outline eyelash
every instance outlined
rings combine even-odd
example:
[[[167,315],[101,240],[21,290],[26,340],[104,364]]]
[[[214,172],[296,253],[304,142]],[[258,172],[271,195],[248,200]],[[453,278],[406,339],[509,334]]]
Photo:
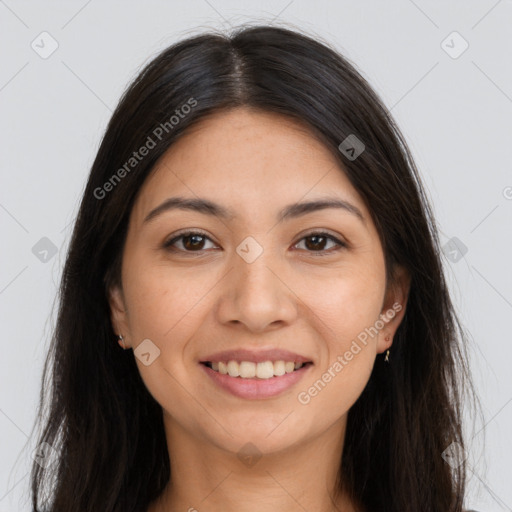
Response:
[[[339,247],[333,250],[321,250],[317,251],[305,250],[311,253],[316,257],[320,257],[332,254],[348,247],[347,244],[327,232],[317,231],[312,231],[312,232],[305,234],[296,245],[305,239],[315,236],[324,237],[336,243]],[[195,251],[190,251],[179,249],[172,247],[178,240],[192,236],[198,235],[213,242],[207,235],[206,233],[199,231],[186,231],[178,234],[163,244],[163,248],[173,252],[197,253],[200,254],[208,249],[203,249]]]

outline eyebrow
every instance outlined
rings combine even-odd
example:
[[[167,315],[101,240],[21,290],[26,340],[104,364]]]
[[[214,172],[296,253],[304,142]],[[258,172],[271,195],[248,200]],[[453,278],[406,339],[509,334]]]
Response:
[[[146,223],[167,211],[176,210],[182,210],[193,211],[227,220],[234,219],[236,216],[232,210],[228,209],[223,206],[204,198],[188,198],[179,196],[169,198],[152,210],[145,218],[143,223]],[[366,224],[364,216],[356,206],[342,199],[326,197],[306,202],[302,202],[291,204],[285,207],[278,213],[277,218],[278,222],[298,217],[321,210],[332,208],[341,209],[350,213]]]

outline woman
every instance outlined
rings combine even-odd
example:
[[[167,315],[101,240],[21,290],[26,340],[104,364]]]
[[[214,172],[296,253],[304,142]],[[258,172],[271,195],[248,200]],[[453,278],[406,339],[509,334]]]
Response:
[[[386,108],[353,66],[326,44],[288,29],[261,26],[237,30],[231,37],[213,33],[191,37],[168,48],[146,66],[124,94],[108,126],[90,174],[70,244],[61,287],[58,323],[44,376],[51,375],[50,408],[38,441],[55,455],[53,464],[33,463],[32,492],[34,510],[143,512],[259,510],[372,511],[463,511],[465,490],[465,447],[461,424],[462,391],[473,391],[467,368],[463,333],[452,308],[439,256],[439,243],[431,210],[409,150]],[[43,489],[53,477],[50,497],[45,500]]]

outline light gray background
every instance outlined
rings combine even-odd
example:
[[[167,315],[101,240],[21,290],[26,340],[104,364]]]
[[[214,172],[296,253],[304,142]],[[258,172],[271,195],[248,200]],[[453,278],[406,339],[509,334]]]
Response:
[[[185,2],[70,1],[48,2],[0,0],[0,45],[1,165],[0,214],[2,241],[0,276],[0,301],[2,340],[0,395],[0,512],[28,509],[28,473],[33,442],[26,439],[33,425],[44,357],[55,317],[52,308],[78,202],[109,116],[124,89],[143,64],[172,42],[210,27],[225,28],[244,22],[266,22],[295,27],[331,42],[360,69],[391,110],[408,141],[434,205],[443,245],[456,236],[468,250],[457,262],[456,252],[446,252],[446,269],[457,308],[472,340],[468,348],[477,387],[484,407],[485,421],[469,431],[471,468],[467,506],[484,512],[512,511],[511,465],[512,399],[510,324],[512,316],[512,274],[510,270],[512,223],[511,123],[512,109],[512,0],[459,2],[397,0],[385,2],[274,0],[257,2],[218,0],[189,0]],[[45,263],[31,250],[42,237],[48,237],[59,251]],[[44,60],[30,45],[50,47],[49,38],[41,42],[45,30],[58,42],[58,49]],[[455,59],[463,43],[451,32],[457,31],[470,46]]]

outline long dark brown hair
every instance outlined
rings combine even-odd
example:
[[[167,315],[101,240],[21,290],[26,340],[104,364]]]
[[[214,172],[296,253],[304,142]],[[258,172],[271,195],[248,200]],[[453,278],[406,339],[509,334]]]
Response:
[[[405,315],[394,339],[390,365],[378,354],[368,385],[348,413],[347,431],[338,480],[367,512],[462,512],[465,492],[466,463],[449,464],[442,455],[449,446],[465,447],[462,424],[465,394],[478,402],[470,377],[465,334],[456,316],[445,280],[434,216],[409,149],[388,110],[353,64],[325,42],[290,29],[266,26],[238,26],[229,36],[214,31],[186,38],[164,50],[143,68],[123,95],[110,120],[89,175],[74,228],[61,281],[57,321],[45,365],[37,420],[39,445],[51,446],[56,459],[49,465],[34,462],[31,474],[32,510],[52,512],[144,512],[172,477],[160,405],[153,399],[141,379],[131,351],[121,351],[111,325],[107,289],[120,281],[121,260],[130,212],[139,190],[158,160],[188,127],[221,110],[246,107],[282,114],[301,122],[331,151],[366,204],[379,233],[386,260],[386,271],[391,284],[395,265],[402,265],[411,275],[411,286]],[[350,135],[355,135],[366,147],[356,159],[350,159],[338,146]],[[152,147],[142,159],[130,160],[143,145]]]

